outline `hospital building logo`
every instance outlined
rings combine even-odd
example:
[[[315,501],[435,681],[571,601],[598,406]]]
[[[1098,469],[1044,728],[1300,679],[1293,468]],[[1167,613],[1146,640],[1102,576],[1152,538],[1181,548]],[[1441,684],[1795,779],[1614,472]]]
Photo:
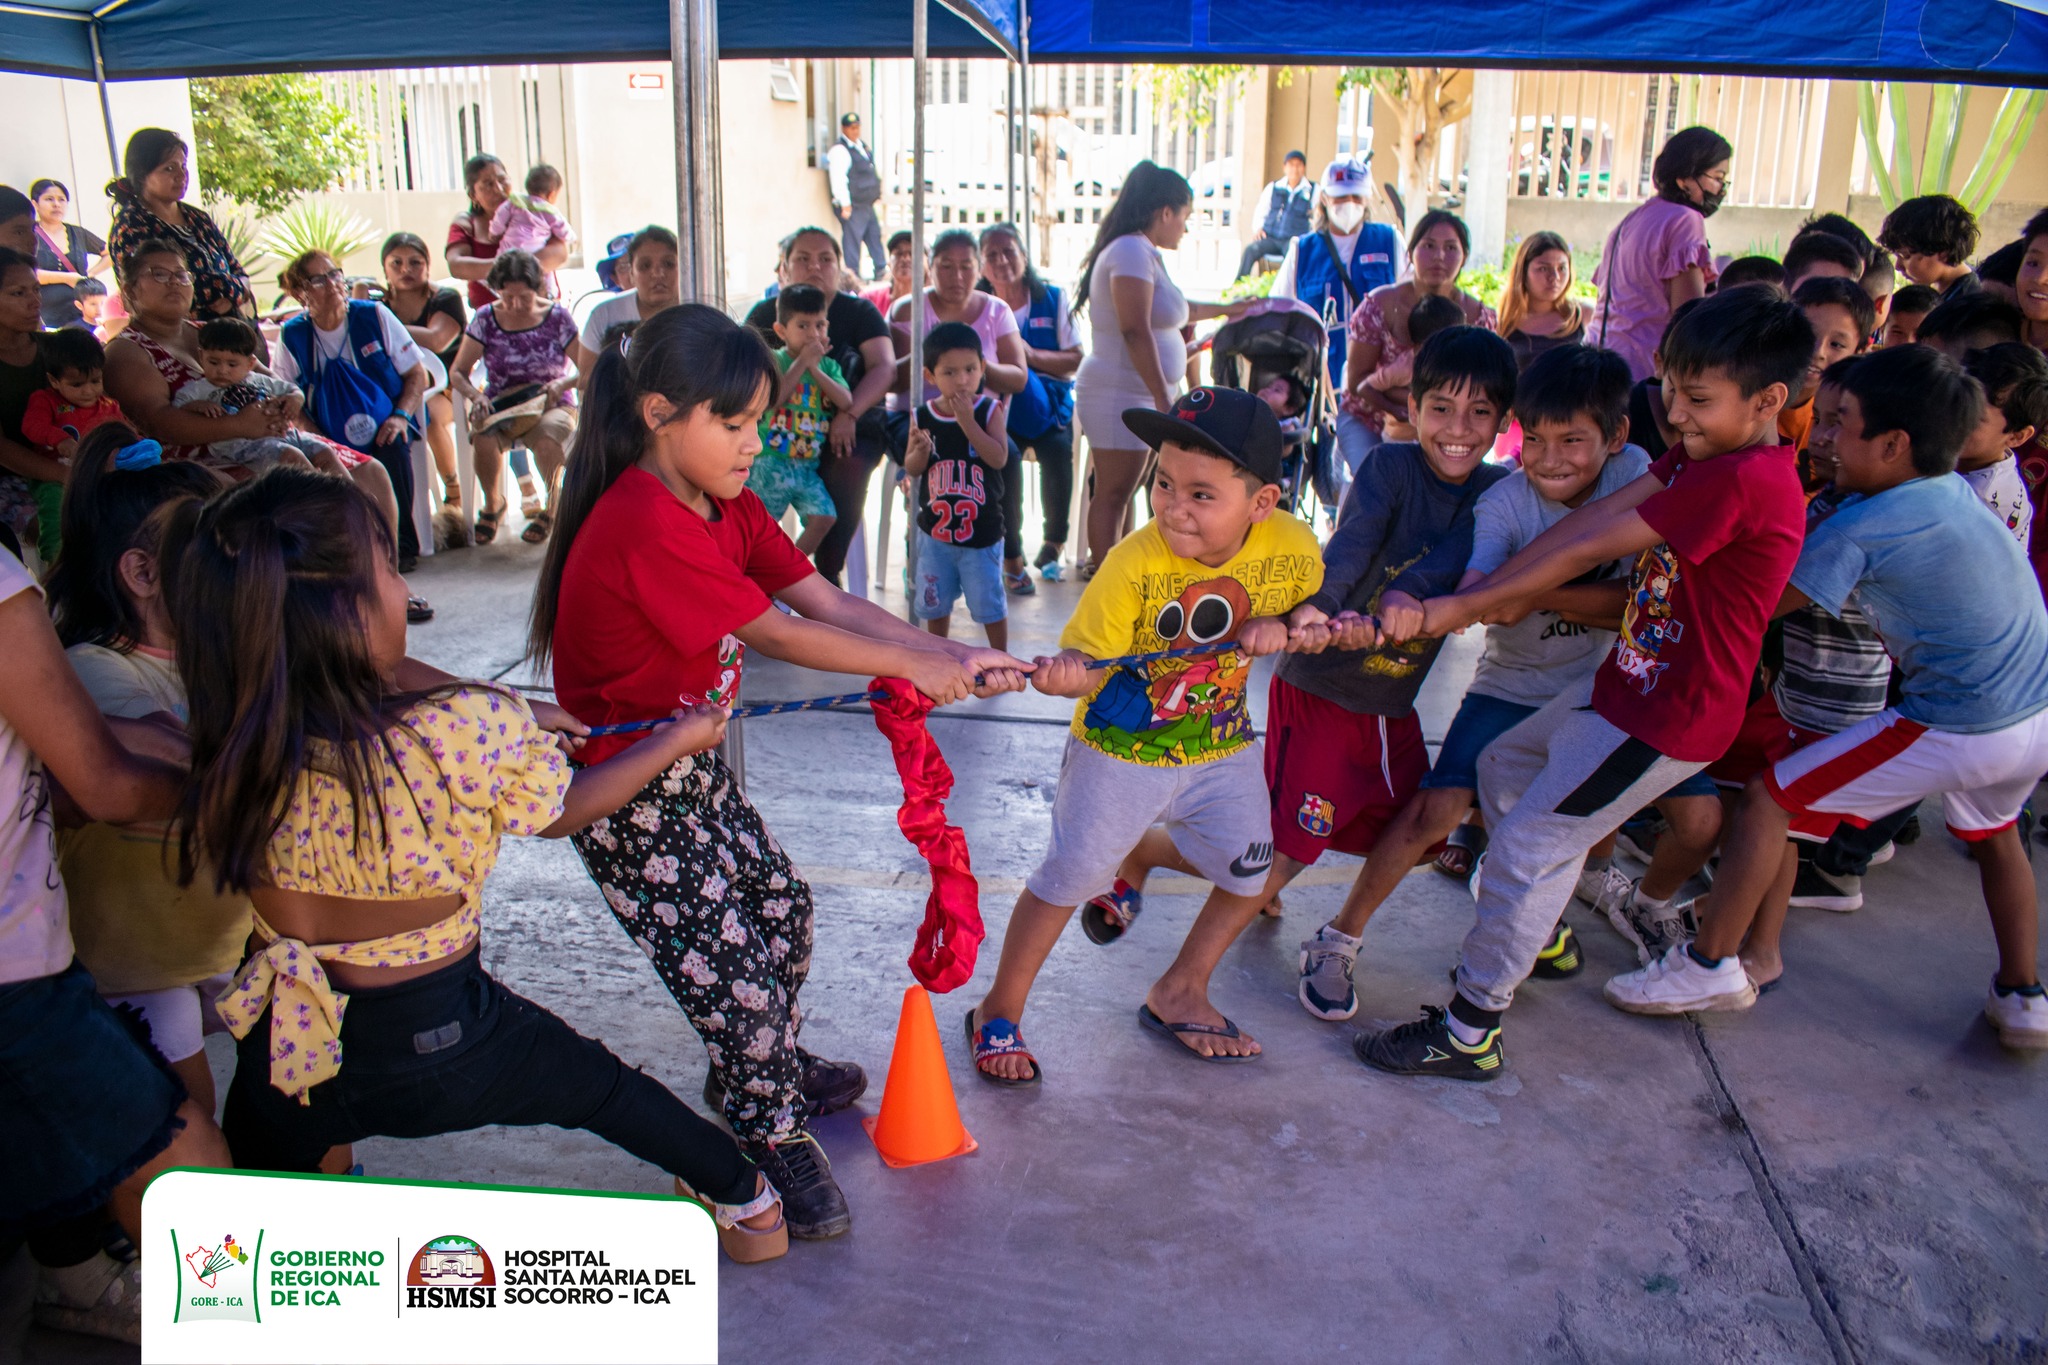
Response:
[[[445,1234],[421,1246],[408,1265],[405,1278],[406,1308],[495,1308],[498,1277],[490,1255],[480,1244],[465,1236]]]

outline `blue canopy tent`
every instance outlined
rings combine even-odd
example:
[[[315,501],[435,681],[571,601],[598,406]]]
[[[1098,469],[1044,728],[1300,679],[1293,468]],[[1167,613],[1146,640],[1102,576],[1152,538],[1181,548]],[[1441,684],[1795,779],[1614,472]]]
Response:
[[[1781,0],[1705,0],[1677,9],[1622,0],[1466,0],[1435,7],[1390,0],[1037,0],[1031,7],[1030,40],[1038,57],[1061,60],[1396,65],[1636,70],[1925,80],[2017,86],[2048,85],[2048,19],[2043,0],[1833,0],[1825,5],[1792,6]]]

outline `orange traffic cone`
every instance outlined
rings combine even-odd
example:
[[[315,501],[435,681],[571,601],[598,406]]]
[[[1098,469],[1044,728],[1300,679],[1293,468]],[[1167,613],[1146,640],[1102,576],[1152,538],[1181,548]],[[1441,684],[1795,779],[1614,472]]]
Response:
[[[885,1162],[894,1168],[930,1163],[976,1151],[979,1144],[963,1128],[928,993],[920,984],[907,988],[900,1013],[898,1031],[879,1115],[861,1120]]]

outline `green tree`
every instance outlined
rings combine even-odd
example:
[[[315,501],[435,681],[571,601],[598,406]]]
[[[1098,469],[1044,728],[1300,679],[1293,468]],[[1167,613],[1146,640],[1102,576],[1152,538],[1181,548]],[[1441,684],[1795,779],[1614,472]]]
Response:
[[[317,80],[301,73],[278,74],[191,80],[190,89],[204,201],[234,200],[269,214],[283,209],[301,194],[330,188],[365,148],[365,135],[348,110],[327,97]]]

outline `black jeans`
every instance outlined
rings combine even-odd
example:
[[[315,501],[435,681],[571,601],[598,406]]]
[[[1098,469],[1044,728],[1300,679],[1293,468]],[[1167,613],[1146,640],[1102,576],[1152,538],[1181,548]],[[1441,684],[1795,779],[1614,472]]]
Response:
[[[1070,537],[1070,517],[1074,486],[1073,425],[1069,423],[1015,444],[1034,451],[1038,464],[1043,523],[1042,541],[1047,544],[1064,545]],[[1010,524],[1021,524],[1021,506]],[[1021,490],[1021,466],[1017,482]],[[1021,548],[1005,553],[1020,554]]]
[[[387,445],[373,446],[371,453],[388,474],[395,494],[398,514],[397,535],[398,552],[402,560],[418,557],[420,546],[413,515],[414,479],[410,440],[402,438]]]
[[[1858,828],[1846,822],[1840,824],[1829,840],[1815,851],[1812,861],[1820,870],[1837,877],[1860,877],[1866,873],[1873,855],[1892,839],[1919,808],[1916,803],[1872,822],[1868,827]]]
[[[883,454],[881,442],[857,436],[852,453],[847,456],[828,454],[820,462],[820,477],[834,505],[835,523],[821,540],[813,558],[817,572],[835,585],[840,585],[851,540],[863,517],[870,479]]]
[[[757,1172],[730,1136],[690,1109],[657,1081],[623,1063],[601,1043],[581,1036],[555,1015],[506,989],[485,971],[475,951],[453,964],[397,985],[351,991],[342,1032],[343,1058],[339,1074],[309,1091],[306,1105],[269,1084],[269,1010],[238,1045],[237,1071],[227,1098],[223,1127],[238,1167],[312,1173],[328,1148],[373,1136],[424,1137],[493,1125],[582,1128],[677,1176],[714,1203],[744,1203],[754,1196]]]
[[[1267,254],[1284,253],[1292,239],[1285,237],[1275,237],[1262,234],[1245,247],[1241,255],[1237,278],[1241,279],[1250,274],[1262,258]]]

